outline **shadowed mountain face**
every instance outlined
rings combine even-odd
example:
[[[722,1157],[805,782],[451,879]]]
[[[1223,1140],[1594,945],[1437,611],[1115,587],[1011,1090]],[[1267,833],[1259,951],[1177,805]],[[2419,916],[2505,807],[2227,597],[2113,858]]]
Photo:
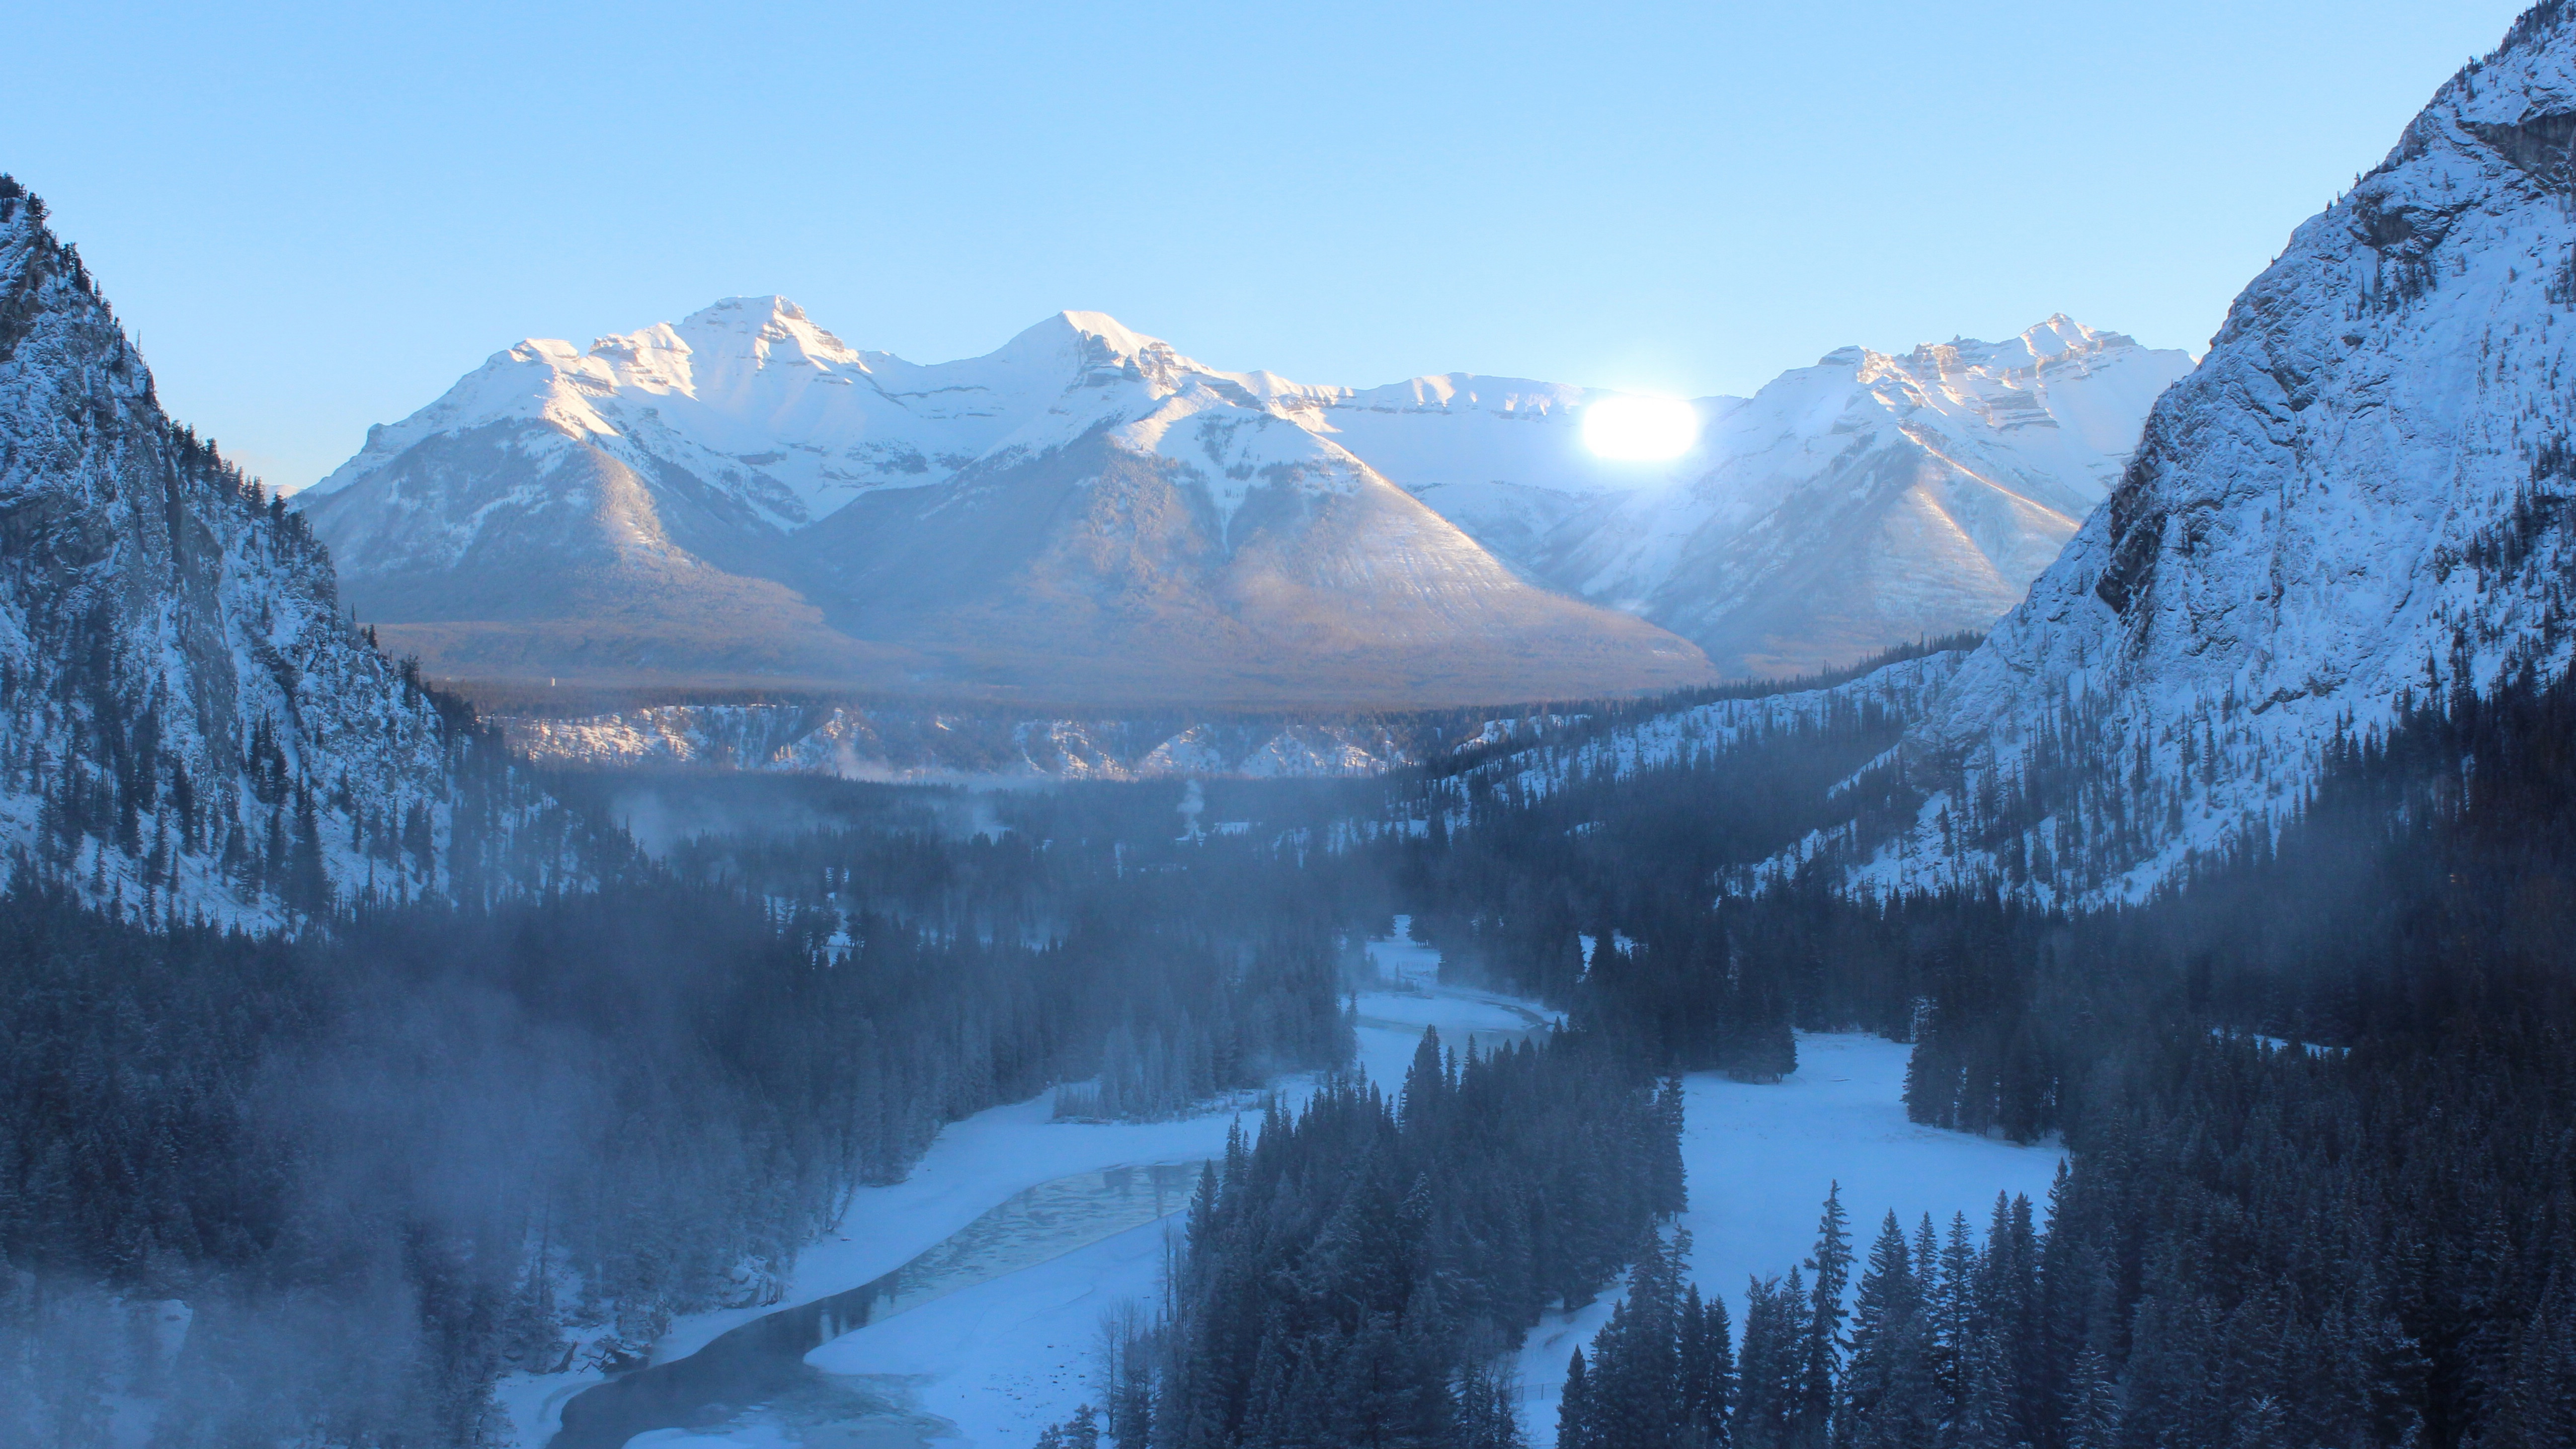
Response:
[[[2014,602],[2104,489],[2152,396],[2184,361],[2057,318],[2008,344],[1956,343],[1898,359],[1848,348],[1745,399],[1704,399],[1701,446],[1668,464],[1610,463],[1580,446],[1581,388],[1459,374],[1360,392],[1209,369],[1098,314],[1062,313],[984,357],[926,367],[847,347],[781,298],[724,301],[682,322],[592,344],[529,341],[493,359],[298,499],[339,563],[349,600],[444,675],[640,684],[797,684],[1051,700],[1415,705],[1656,690],[1732,675],[1832,668],[1917,636],[1985,625]]]
[[[796,572],[833,624],[853,636],[902,640],[950,677],[977,678],[1044,697],[1279,699],[1347,703],[1561,696],[1688,683],[1709,677],[1698,650],[1644,622],[1552,595],[1520,581],[1452,525],[1365,469],[1348,469],[1338,489],[1278,478],[1249,486],[1228,518],[1176,464],[1095,434],[1047,455],[946,488],[868,494],[795,539]]]
[[[0,850],[18,883],[53,882],[151,921],[191,916],[270,926],[372,889],[381,897],[460,888],[454,847],[463,829],[451,788],[455,744],[435,707],[337,614],[331,563],[306,530],[214,450],[163,412],[150,374],[75,251],[51,233],[40,200],[0,175],[0,762]]]

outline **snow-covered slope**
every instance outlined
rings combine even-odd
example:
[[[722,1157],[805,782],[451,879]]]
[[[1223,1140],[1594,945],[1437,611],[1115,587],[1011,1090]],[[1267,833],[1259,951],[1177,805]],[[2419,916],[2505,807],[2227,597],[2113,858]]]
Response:
[[[848,779],[931,782],[998,779],[1129,780],[1187,776],[1266,778],[1338,778],[1373,775],[1412,761],[1415,749],[1381,724],[1358,721],[1169,720],[1029,717],[880,707],[769,705],[666,705],[579,718],[502,717],[495,720],[515,749],[542,763],[616,767],[672,765],[820,773]]]
[[[1478,379],[1449,379],[1447,409],[1516,420],[1509,431],[1538,439],[1514,470],[1481,448],[1380,466],[1531,576],[1587,599],[1638,614],[1699,643],[1725,675],[1787,677],[1842,668],[1900,641],[1984,628],[2014,604],[2115,481],[2154,397],[2191,366],[2184,352],[2152,349],[2057,316],[2000,345],[1960,340],[1894,356],[1851,346],[1777,379],[1748,400],[1703,399],[1700,446],[1672,464],[1561,468],[1575,429],[1560,420],[1580,401],[1524,384],[1477,388]],[[1374,444],[1376,429],[1336,408],[1328,417]]]
[[[1727,699],[1664,713],[1567,744],[1541,743],[1484,764],[1457,778],[1460,782],[1480,775],[1505,785],[1521,798],[1542,798],[1576,779],[1630,779],[1640,772],[1694,765],[1772,736],[1872,713],[1900,723],[1922,717],[1966,657],[1960,650],[1941,650],[1884,666],[1838,684],[1741,699]]]
[[[1704,444],[1675,464],[1609,462],[1584,448],[1576,421],[1595,393],[1561,384],[1450,374],[1361,391],[1211,369],[1098,313],[1060,313],[987,356],[925,367],[847,346],[782,298],[722,301],[682,322],[576,346],[533,340],[497,355],[412,419],[373,431],[363,451],[298,501],[337,554],[352,602],[443,672],[468,675],[817,682],[950,692],[962,685],[1067,700],[1438,702],[1608,694],[1709,678],[1708,662],[1657,624],[1714,649],[1720,674],[1785,674],[1839,667],[1901,640],[1985,625],[2015,600],[2114,476],[2149,401],[2188,361],[2056,318],[2008,344],[1955,343],[1896,358],[1849,348],[1746,399],[1703,399]]]
[[[338,556],[353,602],[446,673],[859,682],[883,688],[987,689],[1055,699],[1453,701],[1662,688],[1708,677],[1697,650],[1648,624],[1534,588],[1311,424],[1334,391],[1205,367],[1096,313],[1061,313],[985,357],[927,367],[846,347],[781,298],[721,302],[682,323],[575,347],[534,340],[495,357],[430,408],[388,429],[299,503]]]
[[[74,252],[49,233],[41,201],[0,176],[0,845],[11,871],[50,877],[145,916],[276,922],[318,905],[329,891],[410,894],[444,886],[453,815],[450,745],[437,710],[337,613],[331,564],[297,517],[268,502],[212,446],[163,416],[148,372]]]
[[[1775,692],[1673,708],[1612,724],[1578,716],[1550,715],[1491,721],[1457,750],[1490,750],[1472,766],[1430,781],[1427,791],[1394,802],[1387,819],[1350,821],[1335,839],[1372,839],[1384,832],[1428,834],[1437,820],[1451,832],[1474,828],[1473,802],[1481,796],[1536,802],[1580,782],[1627,781],[1658,770],[1706,765],[1724,756],[1816,728],[1867,724],[1893,735],[1928,716],[1968,656],[1962,649],[1935,649],[1830,683],[1801,682]],[[1747,882],[1778,875],[1789,861],[1745,873]],[[1875,761],[1846,786],[1887,763]]]
[[[2576,334],[2576,16],[2555,0],[2529,10],[2498,50],[2446,83],[2385,159],[2327,211],[2297,229],[2284,254],[2240,295],[2201,367],[2159,401],[2120,488],[1957,676],[1941,708],[1915,732],[1904,766],[1931,798],[1908,839],[1865,843],[1860,881],[1892,889],[1995,876],[2062,899],[2130,898],[2173,876],[2192,856],[2294,806],[2334,733],[2384,724],[2407,692],[2488,685],[2523,661],[2559,669],[2569,656],[2568,580],[2576,559],[2576,454],[2568,430]]]

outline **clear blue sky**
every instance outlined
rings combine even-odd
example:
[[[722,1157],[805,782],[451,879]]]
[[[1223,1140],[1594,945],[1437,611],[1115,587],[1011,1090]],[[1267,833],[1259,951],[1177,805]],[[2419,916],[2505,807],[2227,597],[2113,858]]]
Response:
[[[1460,369],[1682,393],[1743,392],[1834,347],[2006,334],[2055,311],[2195,352],[2291,228],[2380,158],[2442,78],[2502,36],[2516,0],[1959,0],[1917,3],[1017,5],[950,3],[272,5],[239,9],[90,2],[12,13],[0,164],[45,197],[143,343],[171,408],[273,482],[300,487],[515,339],[627,331],[733,293],[786,292],[851,343],[929,361],[979,353],[1055,309],[1099,308],[1214,365],[1358,385]]]

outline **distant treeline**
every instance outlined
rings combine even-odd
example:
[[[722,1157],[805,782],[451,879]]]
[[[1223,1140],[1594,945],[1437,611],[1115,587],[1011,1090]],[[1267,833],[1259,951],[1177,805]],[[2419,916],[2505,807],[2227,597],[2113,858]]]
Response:
[[[1537,795],[1479,778],[1465,796],[1464,825],[1372,847],[1413,916],[1414,935],[1443,948],[1443,973],[1545,1000],[1612,1034],[1637,1041],[1660,1068],[1725,1071],[1749,1080],[1774,1080],[1795,1067],[1793,1026],[1867,1026],[1902,1034],[1905,1005],[1888,1010],[1866,1000],[1867,984],[1829,979],[1831,957],[1751,951],[1746,937],[1771,930],[1776,897],[1718,905],[1719,881],[1793,843],[1825,819],[1828,791],[1896,743],[1904,722],[1885,711],[1852,709],[1711,758],[1614,775],[1574,776]]]

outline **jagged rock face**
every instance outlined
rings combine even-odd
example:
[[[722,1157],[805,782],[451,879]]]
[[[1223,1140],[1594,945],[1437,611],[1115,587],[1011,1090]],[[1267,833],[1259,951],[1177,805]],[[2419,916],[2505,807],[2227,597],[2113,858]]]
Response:
[[[337,615],[331,563],[297,518],[269,505],[215,450],[163,416],[149,374],[72,250],[50,235],[39,200],[0,177],[0,839],[15,871],[36,870],[151,914],[273,921],[373,883],[387,894],[435,887],[450,823],[444,733],[437,711]]]
[[[1914,733],[1909,765],[1935,792],[1911,837],[1877,847],[1859,878],[1892,888],[1987,876],[2066,900],[2132,897],[2173,876],[2189,859],[2294,806],[2337,730],[2368,730],[2432,688],[2484,687],[2524,663],[2559,669],[2568,658],[2567,589],[2576,468],[2569,444],[2569,340],[2576,335],[2576,169],[2576,25],[2556,2],[2528,11],[2499,50],[2447,82],[2380,165],[2326,212],[2297,229],[2285,253],[2240,296],[2202,365],[2158,403],[2119,489],[1963,669],[1940,711]]]
[[[2057,316],[2000,345],[1961,339],[1896,356],[1848,347],[1774,381],[1750,399],[1704,399],[1701,446],[1654,477],[1580,488],[1459,477],[1420,488],[1422,495],[1528,574],[1585,599],[1633,612],[1699,643],[1724,675],[1788,677],[1843,668],[1898,642],[1984,628],[2013,606],[2117,479],[2152,400],[2191,366],[2184,352],[2153,349]],[[1503,394],[1521,416],[1538,411],[1526,390]]]
[[[1648,624],[1534,588],[1309,423],[1332,394],[1261,374],[1219,374],[1093,313],[1059,315],[987,357],[926,368],[845,347],[780,298],[725,302],[680,323],[576,349],[532,341],[497,357],[428,410],[388,430],[299,504],[340,556],[352,603],[444,673],[506,677],[820,683],[1056,700],[1415,703],[1659,689],[1709,677],[1699,651]]]
[[[2149,400],[2188,360],[2057,319],[2008,344],[1955,343],[1896,358],[1850,348],[1747,399],[1704,399],[1705,445],[1668,465],[1615,464],[1582,446],[1583,388],[1456,374],[1357,392],[1209,368],[1098,313],[1062,313],[986,357],[924,367],[847,346],[781,298],[724,301],[684,321],[592,344],[530,341],[499,355],[411,420],[373,432],[365,450],[298,501],[339,557],[351,602],[443,672],[483,676],[847,684],[1067,700],[1416,704],[1626,692],[1709,678],[1708,646],[1721,674],[1797,673],[1842,666],[1896,641],[1985,625],[2010,605],[2114,477]]]

